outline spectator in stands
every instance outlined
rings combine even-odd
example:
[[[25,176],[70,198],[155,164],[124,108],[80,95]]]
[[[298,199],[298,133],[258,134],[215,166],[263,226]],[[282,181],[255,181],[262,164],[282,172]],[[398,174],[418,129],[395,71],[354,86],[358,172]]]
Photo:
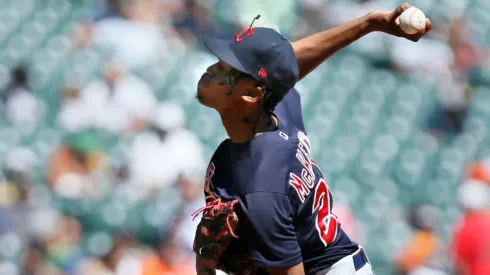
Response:
[[[401,254],[395,259],[395,265],[400,275],[401,274],[408,275],[420,268],[428,267],[429,261],[436,255],[438,243],[435,231],[435,228],[438,223],[437,218],[438,213],[436,208],[429,205],[424,205],[420,206],[417,206],[410,210],[409,221],[415,230],[415,232],[407,245],[402,249]]]
[[[122,15],[122,9],[121,0],[103,0],[105,1],[100,1],[102,6],[103,7],[99,7],[99,12],[95,15],[94,20],[95,22],[110,18],[117,17],[121,17]]]
[[[29,246],[27,250],[24,254],[22,258],[22,268],[24,272],[23,274],[28,275],[36,275],[38,271],[45,261],[46,257],[46,248],[44,244],[45,243],[34,241]]]
[[[185,247],[183,247],[181,241],[175,238],[172,238],[163,243],[160,253],[162,259],[163,265],[163,269],[161,274],[168,275],[191,275],[195,274],[195,269],[193,265],[194,259],[194,253],[191,253],[185,250]]]
[[[165,188],[176,183],[180,174],[195,170],[200,168],[204,162],[201,143],[193,133],[183,128],[186,122],[185,114],[181,106],[175,103],[168,102],[164,102],[159,105],[158,109],[153,118],[151,127],[146,131],[138,135],[134,140],[129,153],[129,169],[130,183],[136,186],[146,187],[149,191],[156,189]]]
[[[90,132],[84,132],[71,135],[67,138],[66,142],[53,152],[49,159],[48,170],[48,177],[49,183],[58,196],[77,198],[83,197],[100,196],[105,195],[100,191],[107,187],[102,185],[107,181],[102,181],[100,177],[110,172],[109,161],[103,152],[95,134]]]
[[[466,175],[467,179],[480,181],[489,185],[490,187],[490,157],[489,157],[482,159],[473,161],[468,167],[466,173]]]
[[[153,113],[157,104],[157,100],[150,86],[138,77],[131,74],[118,64],[112,63],[105,69],[105,79],[97,79],[91,82],[81,90],[78,96],[67,99],[63,105],[59,117],[59,122],[64,129],[71,131],[78,131],[93,127],[116,134],[132,133],[140,131],[147,127]]]
[[[181,216],[176,220],[175,227],[175,232],[176,238],[181,246],[190,253],[192,252],[195,233],[196,228],[199,223],[199,219],[191,220],[191,214],[201,207],[205,206],[205,202],[202,198],[203,175],[204,175],[206,171],[196,170],[192,174],[182,175],[179,179],[177,183],[182,199],[179,216]]]
[[[31,212],[28,199],[29,190],[29,186],[25,178],[15,178],[13,173],[8,173],[5,179],[0,184],[1,185],[0,192],[0,235],[10,232],[14,232],[27,243],[30,241],[33,235],[32,229],[25,226],[28,225]]]
[[[18,67],[13,70],[11,76],[11,82],[8,89],[6,97],[6,116],[13,124],[19,127],[34,127],[40,119],[41,110],[41,101],[31,94],[28,83],[28,75],[25,67]]]
[[[195,42],[196,38],[203,35],[215,36],[217,32],[217,27],[212,20],[211,13],[210,9],[202,1],[196,0],[185,0],[182,8],[177,11],[174,15],[174,27],[178,32],[183,39],[187,41]]]
[[[459,274],[480,275],[490,274],[490,233],[490,213],[489,209],[490,205],[490,187],[486,184],[476,180],[470,180],[461,185],[458,191],[458,199],[460,204],[464,211],[464,215],[458,224],[453,236],[451,247],[451,259]]]
[[[132,235],[125,233],[115,233],[113,244],[108,254],[102,258],[104,265],[115,274],[116,268],[117,270],[118,265],[125,254],[133,247],[137,246],[137,241]]]
[[[462,130],[468,107],[471,103],[473,90],[469,83],[469,75],[472,69],[479,65],[481,54],[480,50],[470,41],[466,34],[468,33],[466,24],[463,19],[458,19],[451,22],[449,32],[448,42],[452,52],[452,61],[445,73],[439,76],[438,83],[438,98],[439,106],[431,118],[429,127],[432,133],[439,137],[443,138],[448,134],[459,134]]]
[[[157,23],[160,16],[160,9],[156,6],[154,1],[120,1],[116,7],[121,16],[114,17],[108,17],[96,22],[88,22],[79,28],[75,34],[75,45],[82,47],[93,45],[100,46],[111,50],[114,58],[124,66],[129,69],[142,67],[153,63],[169,51],[167,41],[164,37],[160,28]]]
[[[394,8],[393,4],[386,1],[380,0],[357,0],[353,1],[340,1],[329,3],[324,3],[329,7],[324,10],[323,19],[326,24],[330,26],[336,26],[348,22],[349,18],[356,18],[361,16],[370,11],[374,10],[378,10],[389,9]],[[319,4],[314,1],[306,1],[312,5]]]
[[[424,75],[437,80],[438,79],[448,75],[450,65],[453,59],[453,53],[447,42],[447,26],[450,22],[443,20],[435,21],[433,25],[433,29],[417,43],[413,43],[410,41],[406,41],[392,37],[385,37],[390,44],[389,51],[391,65],[391,69],[403,74],[407,74]]]
[[[76,219],[71,217],[64,217],[57,226],[57,231],[55,231],[53,235],[48,238],[46,246],[46,253],[50,263],[63,272],[63,274],[72,274],[76,269],[78,265],[83,259],[83,255],[80,244],[83,232],[80,222]]]
[[[7,154],[5,166],[6,174],[14,181],[19,184],[24,185],[30,184],[29,177],[32,171],[40,162],[39,158],[34,151],[27,147],[22,146],[18,146],[10,149]]]

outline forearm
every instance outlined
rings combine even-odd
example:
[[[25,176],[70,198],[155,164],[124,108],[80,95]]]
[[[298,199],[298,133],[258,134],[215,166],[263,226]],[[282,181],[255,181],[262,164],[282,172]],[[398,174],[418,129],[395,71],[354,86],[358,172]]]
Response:
[[[353,20],[347,23],[319,33],[317,33],[292,43],[292,45],[296,55],[299,68],[300,79],[304,77],[324,61],[338,51],[367,34],[373,30],[369,14]]]
[[[196,257],[196,269],[197,275],[215,275],[216,273],[215,269],[216,263],[214,260],[208,259],[205,258],[198,255]]]
[[[196,271],[197,271],[197,275],[216,275],[216,273],[215,269],[205,268],[197,268]]]

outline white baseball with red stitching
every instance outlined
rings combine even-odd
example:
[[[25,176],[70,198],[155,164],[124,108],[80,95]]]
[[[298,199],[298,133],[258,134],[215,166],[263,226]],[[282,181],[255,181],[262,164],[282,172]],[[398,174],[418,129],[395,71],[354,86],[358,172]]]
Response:
[[[415,7],[410,7],[400,15],[400,25],[403,31],[407,33],[408,34],[414,34],[425,29],[426,23],[426,17],[424,13],[419,9]]]

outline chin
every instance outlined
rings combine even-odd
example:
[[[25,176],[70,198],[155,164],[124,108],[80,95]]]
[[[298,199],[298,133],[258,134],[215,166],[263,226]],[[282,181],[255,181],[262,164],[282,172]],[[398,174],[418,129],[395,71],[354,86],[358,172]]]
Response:
[[[204,97],[202,96],[202,92],[198,87],[195,98],[201,103],[203,103]]]

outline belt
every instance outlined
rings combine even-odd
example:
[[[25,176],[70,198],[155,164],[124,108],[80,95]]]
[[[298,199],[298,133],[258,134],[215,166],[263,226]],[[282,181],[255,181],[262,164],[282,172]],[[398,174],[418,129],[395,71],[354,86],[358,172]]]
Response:
[[[355,269],[357,271],[364,267],[369,261],[365,252],[363,248],[360,248],[359,251],[358,251],[352,256]]]

